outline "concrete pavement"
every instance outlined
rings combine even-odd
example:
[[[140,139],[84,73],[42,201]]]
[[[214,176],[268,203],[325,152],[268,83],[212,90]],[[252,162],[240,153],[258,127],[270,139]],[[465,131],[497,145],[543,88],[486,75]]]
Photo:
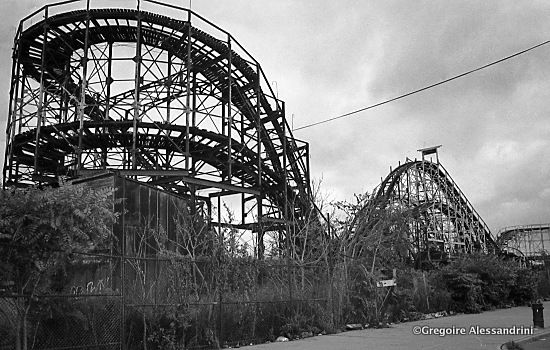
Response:
[[[289,342],[263,344],[247,347],[251,350],[291,350],[295,349],[310,350],[323,350],[346,349],[352,350],[381,349],[397,350],[408,349],[444,350],[465,349],[489,349],[494,350],[499,348],[501,344],[512,340],[516,341],[528,337],[524,335],[469,334],[471,327],[510,327],[514,326],[527,328],[532,326],[532,311],[530,307],[517,307],[513,308],[490,311],[479,314],[465,314],[393,325],[389,328],[379,329],[373,329],[345,332],[337,334],[320,336]],[[455,333],[459,333],[461,329],[465,329],[466,334],[447,335],[443,336],[435,335],[413,335],[413,330],[423,326],[425,331],[439,332],[439,329],[454,329]],[[546,321],[550,323],[550,302],[544,302]],[[534,335],[543,334],[544,330],[535,329]]]

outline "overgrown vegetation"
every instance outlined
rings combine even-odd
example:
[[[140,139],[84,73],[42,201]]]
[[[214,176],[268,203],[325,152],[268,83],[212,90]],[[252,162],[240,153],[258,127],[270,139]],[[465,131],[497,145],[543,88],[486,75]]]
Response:
[[[277,246],[266,249],[241,239],[243,233],[229,226],[209,228],[205,217],[198,211],[193,212],[189,206],[176,214],[173,236],[161,227],[154,229],[156,225],[148,222],[145,229],[136,231],[136,239],[129,263],[131,269],[128,282],[132,287],[128,298],[135,301],[126,321],[125,342],[134,348],[151,349],[206,346],[215,348],[228,345],[239,345],[275,340],[280,334],[292,338],[316,335],[321,332],[334,329],[332,311],[326,297],[330,287],[328,269],[328,238],[321,235],[321,229],[312,213],[310,224],[299,230],[292,230],[285,239],[293,244],[282,250]],[[226,209],[227,221],[232,221],[232,213]],[[151,250],[158,261],[153,262],[147,258],[151,256]],[[146,271],[157,270],[153,279]],[[258,259],[252,254],[264,254],[264,259]]]
[[[545,284],[540,282],[540,274],[531,268],[522,267],[519,261],[481,253],[467,254],[450,258],[431,252],[432,259],[427,259],[423,252],[410,240],[409,223],[415,214],[414,210],[397,207],[382,208],[365,206],[367,196],[358,196],[355,203],[336,203],[337,208],[345,212],[345,220],[337,223],[340,227],[339,252],[343,259],[347,285],[340,288],[345,297],[344,308],[342,312],[344,322],[356,322],[379,326],[387,323],[420,319],[424,314],[440,312],[444,314],[457,312],[474,313],[492,309],[526,304],[543,295],[539,293]],[[397,279],[397,287],[390,293],[384,288],[377,287],[377,281],[390,278],[394,269]]]
[[[0,312],[4,312],[4,319],[11,323],[17,350],[30,348],[28,341],[31,337],[28,326],[28,319],[33,313],[39,313],[46,309],[52,309],[59,305],[54,302],[37,296],[61,291],[64,286],[67,266],[78,262],[83,257],[72,253],[77,252],[83,253],[107,249],[111,246],[112,226],[117,216],[113,213],[112,190],[107,188],[99,190],[86,189],[82,186],[65,186],[57,189],[47,188],[12,189],[0,191],[0,278],[4,283],[3,287],[19,297],[4,300],[12,307],[1,307]]]
[[[69,346],[79,340],[87,345],[123,342],[128,348],[149,350],[240,345],[276,339],[279,335],[292,339],[333,332],[346,323],[357,323],[382,326],[389,322],[415,320],[434,312],[474,312],[524,304],[537,297],[549,295],[548,275],[522,267],[517,262],[490,255],[476,254],[418,264],[422,257],[409,240],[408,223],[414,213],[396,208],[373,208],[367,212],[361,210],[365,197],[358,196],[356,203],[336,203],[335,207],[344,213],[341,220],[333,220],[329,226],[313,211],[302,228],[292,227],[279,243],[265,248],[242,241],[242,232],[227,225],[220,229],[210,227],[204,214],[192,206],[178,204],[170,231],[151,217],[141,217],[129,212],[134,224],[124,227],[128,236],[123,268],[117,258],[105,259],[92,254],[112,252],[113,243],[120,245],[113,235],[112,225],[116,223],[111,189],[95,190],[78,186],[66,186],[59,189],[4,190],[0,195],[0,252],[2,281],[10,281],[2,287],[13,295],[23,295],[27,297],[0,298],[1,321],[16,320],[9,327],[13,332],[5,337],[16,341],[18,350],[31,349],[38,342],[44,347]],[[90,268],[116,279],[91,286],[103,296],[66,298],[37,298],[38,295],[67,293],[68,283]],[[393,277],[394,270],[398,286],[391,292],[377,286],[378,281]],[[264,259],[256,259],[255,255],[263,254]]]

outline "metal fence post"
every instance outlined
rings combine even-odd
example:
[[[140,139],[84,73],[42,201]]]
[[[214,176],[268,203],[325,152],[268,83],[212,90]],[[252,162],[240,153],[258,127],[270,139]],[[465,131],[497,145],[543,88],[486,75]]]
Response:
[[[223,347],[223,292],[224,291],[220,290],[219,297],[219,337],[218,335],[219,345],[221,347]]]

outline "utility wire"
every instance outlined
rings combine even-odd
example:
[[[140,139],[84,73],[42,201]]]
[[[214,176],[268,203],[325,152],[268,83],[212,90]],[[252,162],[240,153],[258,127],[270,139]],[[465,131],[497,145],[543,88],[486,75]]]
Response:
[[[340,115],[296,128],[291,131],[296,131],[308,128],[346,117],[386,104],[421,92],[435,87],[449,82],[492,66],[507,60],[523,54],[547,44],[550,43],[550,39],[531,47],[482,66],[452,77],[427,86],[390,99],[359,109]]]

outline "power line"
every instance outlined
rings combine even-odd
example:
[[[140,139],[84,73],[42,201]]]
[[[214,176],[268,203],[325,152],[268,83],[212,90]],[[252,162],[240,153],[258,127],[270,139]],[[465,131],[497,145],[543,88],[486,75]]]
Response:
[[[549,43],[549,40],[518,52],[482,66],[452,77],[427,86],[398,96],[372,105],[362,108],[340,115],[293,129],[293,131],[296,131],[311,127],[329,122],[335,120],[350,116],[354,114],[374,108],[421,92],[435,87],[484,69],[533,50]]]

